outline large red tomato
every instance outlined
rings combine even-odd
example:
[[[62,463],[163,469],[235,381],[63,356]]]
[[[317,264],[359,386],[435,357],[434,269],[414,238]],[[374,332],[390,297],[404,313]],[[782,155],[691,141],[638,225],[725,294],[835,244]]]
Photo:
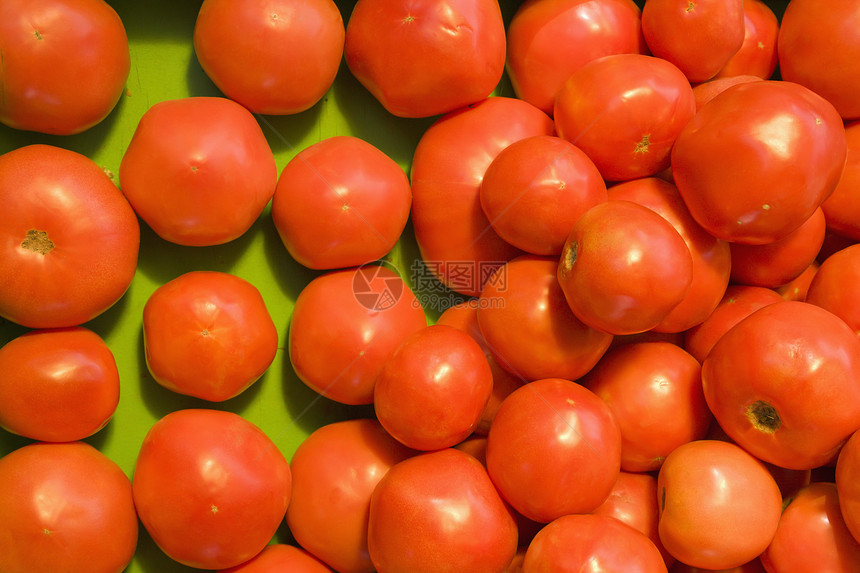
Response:
[[[846,323],[829,311],[805,302],[781,301],[763,307],[746,317],[719,339],[703,363],[702,376],[706,400],[717,421],[731,439],[762,460],[788,469],[808,469],[824,465],[833,459],[841,446],[860,423],[860,339]]]
[[[126,292],[136,272],[140,242],[140,229],[137,217],[127,202],[100,167],[86,156],[59,147],[38,144],[22,147],[0,156],[0,263],[0,316],[29,328],[52,328],[80,325],[99,315],[115,304]]]
[[[800,85],[784,81],[762,80],[732,86],[706,104],[685,127],[676,141],[671,156],[673,178],[693,217],[707,230],[717,237],[732,241],[756,244],[770,243],[785,236],[805,222],[833,191],[839,180],[846,161],[845,129],[837,112],[826,100]]]
[[[260,292],[253,284],[238,276],[219,271],[190,271],[160,286],[150,295],[143,309],[143,332],[146,365],[154,380],[172,391],[212,401],[223,401],[237,396],[260,378],[272,363],[278,350],[278,332]]]
[[[505,64],[505,27],[497,0],[357,0],[347,23],[344,56],[350,71],[391,114],[401,117],[427,117],[442,114],[479,101],[489,96],[501,79]]]
[[[811,281],[807,291],[806,302],[810,303],[828,310],[841,318],[860,336],[860,307],[857,303],[860,292],[860,244],[854,244],[832,254],[823,261]]]
[[[294,114],[310,108],[324,96],[334,81],[342,59],[345,33],[342,16],[334,0],[322,0],[249,2],[240,0],[204,0],[200,6],[193,33],[193,44],[198,61],[206,74],[225,95],[256,113],[276,115]]]
[[[131,65],[128,40],[123,22],[112,7],[102,0],[6,0],[0,6],[0,53],[2,57],[0,68],[0,123],[19,129],[59,135],[69,135],[82,132],[101,122],[115,107],[124,91]]]
[[[222,569],[219,573],[277,573],[287,571],[291,573],[331,573],[333,570],[311,554],[303,549],[293,545],[274,543],[269,545],[255,557],[244,563],[228,569]]]
[[[232,241],[246,232],[260,215],[274,194],[278,175],[273,153],[257,121],[249,111],[234,101],[219,97],[189,97],[155,103],[143,114],[123,155],[119,171],[120,188],[138,215],[164,240],[187,246],[210,246]]]
[[[360,138],[349,136],[334,136],[311,145],[298,153],[282,170],[272,200],[271,217],[280,237],[290,255],[300,264],[313,269],[331,269],[358,266],[384,257],[396,244],[405,226],[410,213],[412,194],[408,179],[402,168],[383,152]]]
[[[56,443],[40,442],[24,446],[0,458],[0,567],[4,573],[54,573],[60,571],[85,571],[93,573],[120,573],[129,565],[136,550],[138,538],[138,523],[129,479],[117,464],[90,445],[82,442]]]
[[[120,396],[120,379],[114,355],[102,338],[94,332],[81,326],[62,329],[34,330],[17,337],[0,348],[0,426],[9,431],[32,439],[56,442],[81,440],[97,432],[107,424],[115,412]]]
[[[467,571],[477,573],[495,573],[504,570],[517,552],[517,530],[513,516],[499,495],[481,463],[467,453],[450,448],[413,456],[393,466],[379,482],[371,497],[369,514],[368,545],[371,559],[377,570],[393,573],[442,573],[452,571]]]
[[[773,75],[778,62],[777,41],[779,30],[779,21],[770,6],[761,0],[743,0],[744,26],[744,38],[741,47],[726,63],[713,78],[721,78],[744,76],[753,76],[763,79],[769,79]]]
[[[507,28],[507,71],[517,96],[541,109],[548,114],[552,114],[555,98],[563,82],[581,66],[590,61],[606,55],[626,53],[647,53],[641,30],[641,14],[639,6],[631,0],[527,0],[518,7]]]
[[[860,121],[854,121],[846,124],[845,133],[847,144],[847,161],[840,180],[833,192],[821,205],[824,212],[828,230],[839,234],[853,241],[860,241]]]
[[[232,412],[206,409],[175,410],[161,418],[147,432],[137,457],[132,483],[134,502],[141,522],[158,547],[172,559],[187,566],[205,569],[222,569],[238,565],[254,557],[269,543],[283,519],[290,499],[291,477],[288,462],[268,436],[252,423]]]
[[[412,220],[416,240],[423,260],[430,274],[450,289],[466,295],[478,296],[490,275],[503,263],[523,253],[498,236],[481,208],[480,189],[486,170],[499,153],[513,142],[535,135],[554,135],[553,121],[535,106],[514,98],[492,97],[467,108],[445,115],[427,129],[417,144],[411,167],[411,179],[413,195]]]

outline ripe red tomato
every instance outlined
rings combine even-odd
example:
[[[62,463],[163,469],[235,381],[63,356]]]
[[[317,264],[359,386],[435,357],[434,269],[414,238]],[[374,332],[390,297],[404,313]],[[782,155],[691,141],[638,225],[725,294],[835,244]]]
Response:
[[[0,156],[0,266],[0,316],[29,328],[55,328],[80,325],[105,312],[124,295],[136,273],[140,242],[140,227],[134,212],[101,168],[86,156],[58,147],[36,144],[16,149]]]
[[[368,530],[368,545],[371,559],[378,571],[421,573],[464,571],[479,573],[502,571],[512,560],[517,550],[517,528],[509,509],[501,499],[481,463],[468,454],[450,448],[416,455],[393,466],[379,482],[371,497]]]
[[[544,523],[570,513],[586,513],[594,510],[609,496],[620,470],[621,432],[613,413],[603,400],[580,384],[568,380],[553,378],[530,382],[510,394],[500,407],[488,434],[487,453],[487,468],[490,476],[504,499],[516,510],[527,518]]]
[[[282,170],[272,200],[271,216],[280,237],[291,256],[302,265],[314,269],[331,269],[357,266],[382,258],[394,247],[403,231],[410,213],[412,194],[407,176],[398,164],[383,152],[360,138],[351,136],[334,136],[311,145],[298,153]]]
[[[620,427],[622,439],[621,469],[630,472],[644,472],[658,470],[669,453],[682,444],[704,437],[712,420],[702,389],[700,364],[696,359],[679,346],[666,342],[643,342],[623,345],[610,350],[592,370],[579,382],[603,399],[612,411]]]
[[[219,271],[189,271],[157,288],[149,297],[144,307],[142,320],[146,366],[157,384],[175,392],[212,401],[223,401],[239,395],[260,378],[274,361],[278,348],[278,332],[259,290],[253,284],[238,276]]]
[[[807,295],[809,286],[817,271],[820,265],[817,261],[813,261],[803,272],[790,282],[775,289],[784,300],[792,300],[805,302]]]
[[[258,218],[274,194],[278,175],[273,153],[257,121],[249,111],[234,101],[219,97],[188,97],[157,102],[143,114],[123,155],[119,171],[120,187],[137,214],[163,239],[184,246],[208,246],[226,243],[244,234]]]
[[[131,65],[128,40],[123,22],[112,7],[102,0],[6,0],[0,7],[0,52],[3,56],[0,68],[0,122],[13,128],[57,135],[68,135],[80,133],[101,122],[115,107],[124,91]]]
[[[152,425],[142,442],[135,466],[132,484],[134,501],[140,520],[155,543],[170,558],[187,566],[205,569],[224,569],[244,563],[262,551],[272,538],[284,518],[290,498],[291,475],[288,463],[275,444],[258,427],[233,412],[207,409],[186,409],[170,412]]]
[[[767,573],[758,557],[746,563],[736,567],[732,567],[715,570],[696,567],[676,561],[669,570],[669,573]]]
[[[828,230],[836,233],[852,241],[860,241],[860,121],[846,123],[845,132],[847,147],[847,161],[840,180],[833,192],[821,205],[824,212]]]
[[[505,63],[505,28],[498,2],[494,0],[357,0],[347,23],[344,56],[349,70],[389,113],[401,117],[427,117],[446,113],[482,100],[490,95],[502,77]]]
[[[292,480],[291,500],[285,516],[291,533],[302,547],[340,573],[368,573],[374,570],[367,548],[368,513],[371,495],[377,484],[392,466],[415,453],[391,437],[377,421],[369,419],[356,419],[327,424],[314,431],[299,445],[290,461]]]
[[[0,569],[5,573],[51,573],[59,571],[85,571],[95,573],[116,573],[124,570],[131,561],[137,547],[138,525],[129,479],[116,463],[87,443],[81,442],[56,443],[36,442],[12,451],[0,459],[0,547]]]
[[[558,264],[557,278],[570,308],[581,321],[595,329],[618,335],[639,333],[654,328],[685,298],[692,282],[692,256],[683,238],[667,219],[644,205],[625,200],[609,200],[592,208],[581,217],[570,231]]]
[[[710,80],[694,85],[692,89],[696,103],[696,107],[697,111],[712,99],[730,87],[742,83],[747,83],[761,80],[761,78],[751,75],[736,75],[738,76],[721,77]]]
[[[421,329],[408,336],[385,362],[376,380],[374,391],[374,409],[379,422],[396,439],[407,446],[419,450],[436,450],[453,446],[473,434],[492,391],[492,373],[481,347],[470,335],[452,326],[435,324]]]
[[[808,469],[824,465],[832,460],[844,442],[856,428],[860,415],[860,339],[840,318],[828,311],[806,302],[780,301],[763,307],[746,317],[719,339],[703,363],[702,376],[706,400],[718,423],[735,442],[761,460],[789,469]]]
[[[561,516],[538,532],[526,551],[523,563],[523,571],[538,573],[551,573],[559,571],[575,571],[585,573],[600,573],[606,571],[623,571],[631,573],[665,573],[667,569],[659,550],[646,535],[627,524],[608,516],[595,514],[573,514]]]
[[[331,0],[305,0],[301,2],[246,2],[231,0],[204,0],[197,15],[192,38],[196,57],[205,73],[224,94],[255,113],[277,115],[295,114],[307,110],[319,101],[333,84],[342,59],[345,33],[344,22],[337,5]]]
[[[658,497],[660,501],[659,534],[664,546],[678,561],[694,566],[709,569],[723,569],[740,566],[754,559],[765,550],[776,532],[782,508],[782,497],[775,480],[760,461],[735,444],[716,440],[697,440],[677,447],[666,459],[658,474]]]
[[[762,80],[732,86],[706,104],[683,129],[672,150],[672,171],[674,180],[692,215],[703,227],[717,237],[736,242],[763,244],[778,240],[799,227],[833,191],[840,178],[846,159],[846,143],[843,123],[833,106],[819,96],[800,85],[784,81]]]
[[[828,310],[841,318],[860,336],[860,309],[856,303],[860,294],[860,244],[853,244],[829,256],[822,262],[810,283],[805,301]]]
[[[654,56],[665,59],[677,66],[692,83],[704,82],[715,76],[742,47],[745,33],[743,0],[725,0],[717,2],[691,2],[687,0],[648,0],[642,11],[642,30],[647,46]]]
[[[552,114],[556,95],[566,79],[585,63],[606,55],[629,53],[648,53],[641,30],[641,14],[639,6],[631,0],[526,0],[517,9],[507,28],[507,72],[517,97],[534,105],[548,114]]]
[[[111,419],[119,402],[120,380],[115,358],[111,350],[98,334],[82,326],[62,329],[38,330],[30,331],[10,341],[0,348],[0,426],[13,433],[33,439],[54,442],[66,442],[84,439],[102,429]]]
[[[432,124],[423,134],[416,147],[411,167],[411,179],[413,195],[412,220],[416,240],[422,258],[430,273],[451,290],[470,296],[478,296],[486,281],[499,266],[523,252],[498,237],[480,206],[480,187],[486,171],[495,157],[513,142],[535,135],[554,135],[553,121],[544,113],[532,105],[514,98],[492,97],[467,108],[447,114]]]
[[[290,321],[288,346],[291,365],[300,380],[315,391],[337,402],[355,405],[372,403],[375,382],[383,364],[405,338],[427,325],[426,315],[413,293],[392,267],[380,264],[328,272],[313,279],[303,288],[295,302]]]
[[[847,527],[855,539],[860,540],[860,432],[855,431],[841,449],[836,460],[834,477],[836,486],[841,514]]]
[[[778,62],[777,41],[779,30],[779,21],[770,6],[761,0],[743,0],[744,28],[744,39],[739,49],[726,63],[713,78],[721,78],[752,75],[764,80],[771,78],[776,68]]]
[[[556,258],[522,255],[503,265],[484,289],[478,301],[477,318],[482,335],[498,363],[522,381],[531,381],[543,378],[564,378],[574,380],[588,372],[604,354],[612,341],[612,335],[587,326],[572,314],[556,277],[557,262]]]
[[[267,546],[256,556],[244,563],[228,569],[223,569],[218,573],[276,573],[286,571],[293,573],[329,573],[334,571],[307,551],[296,546],[278,543],[274,543]]]

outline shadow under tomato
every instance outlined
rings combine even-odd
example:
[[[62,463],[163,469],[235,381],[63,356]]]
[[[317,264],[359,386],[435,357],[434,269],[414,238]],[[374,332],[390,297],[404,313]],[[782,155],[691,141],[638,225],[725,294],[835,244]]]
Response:
[[[279,288],[287,298],[292,306],[299,294],[310,281],[326,272],[311,269],[302,265],[293,259],[284,245],[270,216],[267,216],[260,224],[263,237],[263,247],[265,259],[270,268],[271,273]],[[290,317],[284,317],[287,321]]]
[[[172,573],[199,572],[199,569],[189,567],[179,563],[168,556],[161,550],[140,522],[137,549],[133,560],[133,564],[137,570],[147,573]]]

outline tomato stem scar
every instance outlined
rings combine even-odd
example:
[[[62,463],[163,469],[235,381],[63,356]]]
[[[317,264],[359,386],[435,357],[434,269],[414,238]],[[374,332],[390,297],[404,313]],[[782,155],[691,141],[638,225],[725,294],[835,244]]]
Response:
[[[745,413],[747,417],[755,428],[765,433],[772,434],[776,432],[781,426],[781,419],[776,409],[772,404],[759,400],[747,406]]]
[[[35,229],[31,229],[26,232],[25,238],[21,244],[22,248],[33,251],[42,255],[48,254],[55,247],[54,243],[50,240],[46,231],[40,231]]]
[[[634,147],[634,154],[643,154],[648,152],[650,143],[650,134],[645,134],[642,138]]]

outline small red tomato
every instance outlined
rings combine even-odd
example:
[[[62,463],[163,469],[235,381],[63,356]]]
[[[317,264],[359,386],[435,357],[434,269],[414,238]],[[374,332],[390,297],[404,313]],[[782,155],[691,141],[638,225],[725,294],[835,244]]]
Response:
[[[668,220],[645,206],[625,200],[609,200],[588,210],[573,227],[566,241],[558,266],[557,277],[571,310],[587,326],[613,334],[634,334],[655,328],[684,299],[691,285],[693,264],[689,248],[682,237]]]
[[[744,37],[741,47],[713,78],[722,78],[742,76],[753,76],[763,79],[770,79],[776,68],[778,61],[777,42],[779,30],[779,21],[770,6],[761,0],[743,0],[744,28]]]
[[[97,432],[107,424],[113,415],[119,402],[120,390],[119,372],[112,351],[98,334],[82,326],[64,329],[30,331],[10,341],[0,348],[0,426],[9,431],[36,440],[63,442],[81,440]]]
[[[856,303],[860,297],[860,244],[854,244],[832,254],[823,261],[809,284],[805,301],[828,310],[841,318],[860,336],[860,306]]]
[[[847,159],[841,178],[832,193],[822,204],[828,230],[852,241],[860,241],[860,120],[845,124],[845,132],[847,147]]]
[[[818,270],[820,266],[818,262],[814,261],[809,265],[796,277],[789,282],[775,289],[784,300],[789,300],[805,302],[810,284]]]
[[[259,290],[251,283],[235,275],[216,271],[190,271],[157,288],[149,297],[143,309],[143,331],[146,364],[154,380],[168,390],[212,401],[223,401],[237,396],[259,379],[273,362],[278,349],[278,332]]]
[[[244,563],[228,569],[223,569],[218,573],[276,573],[282,571],[288,571],[292,573],[329,573],[334,571],[307,551],[293,545],[275,543],[269,545],[255,557]]]

